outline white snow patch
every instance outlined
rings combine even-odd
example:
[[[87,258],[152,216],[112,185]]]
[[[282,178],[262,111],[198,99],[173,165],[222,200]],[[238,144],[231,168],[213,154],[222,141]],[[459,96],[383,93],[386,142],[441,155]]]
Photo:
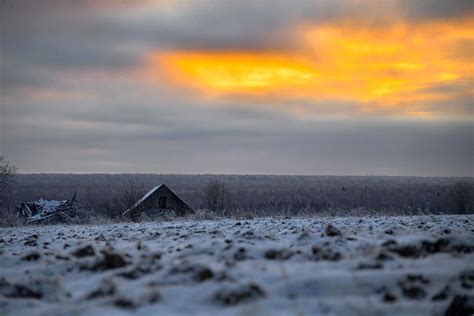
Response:
[[[393,315],[443,315],[455,295],[473,295],[474,281],[474,215],[450,216],[313,218],[236,220],[154,222],[138,224],[40,226],[0,229],[0,314],[5,315],[149,315]],[[337,228],[341,235],[327,236],[325,228],[330,224]]]

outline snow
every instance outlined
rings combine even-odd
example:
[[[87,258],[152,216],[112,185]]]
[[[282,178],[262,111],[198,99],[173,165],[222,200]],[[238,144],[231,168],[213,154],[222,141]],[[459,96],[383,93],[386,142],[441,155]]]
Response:
[[[457,216],[303,218],[261,218],[252,220],[178,221],[135,224],[42,226],[0,229],[0,315],[126,315],[130,314],[147,315],[380,315],[443,315],[455,296],[474,294],[474,215]]]
[[[149,191],[139,200],[128,209],[124,212],[124,214],[128,213],[131,210],[137,207],[142,203],[152,194],[164,184],[160,184],[162,185],[156,186]]]
[[[44,210],[53,211],[62,204],[66,203],[68,201],[66,200],[47,200],[41,199],[35,202],[37,203],[38,207],[43,209]]]

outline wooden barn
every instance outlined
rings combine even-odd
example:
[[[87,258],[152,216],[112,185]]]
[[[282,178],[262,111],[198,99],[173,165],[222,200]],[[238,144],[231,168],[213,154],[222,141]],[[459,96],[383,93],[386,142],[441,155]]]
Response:
[[[183,200],[164,184],[155,187],[148,192],[128,209],[122,215],[130,215],[135,218],[140,213],[144,212],[150,215],[165,211],[172,211],[178,216],[195,213]]]

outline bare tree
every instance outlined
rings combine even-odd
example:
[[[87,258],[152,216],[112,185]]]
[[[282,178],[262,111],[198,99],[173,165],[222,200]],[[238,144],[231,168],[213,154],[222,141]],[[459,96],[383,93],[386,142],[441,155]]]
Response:
[[[145,186],[143,183],[139,183],[131,180],[122,188],[120,197],[119,198],[119,204],[121,207],[120,214],[121,214],[128,209],[134,205],[146,192]],[[134,221],[138,220],[138,216],[137,212],[132,211],[128,214]]]
[[[467,181],[459,181],[454,184],[452,189],[452,193],[457,209],[455,210],[459,213],[463,214],[468,212],[468,207],[470,195],[470,183]]]
[[[231,198],[229,192],[227,188],[223,182],[217,180],[213,180],[206,185],[204,189],[204,204],[205,208],[211,211],[218,213],[222,213],[229,206]]]
[[[104,216],[111,218],[115,218],[120,216],[135,203],[145,194],[146,190],[144,185],[135,181],[131,180],[124,184],[118,191],[118,195],[100,204],[99,206]],[[129,212],[129,216],[135,215],[135,212]]]
[[[13,218],[12,216],[13,212],[11,210],[13,195],[14,178],[17,173],[17,168],[9,163],[3,156],[0,156],[0,214],[1,220],[6,222]]]

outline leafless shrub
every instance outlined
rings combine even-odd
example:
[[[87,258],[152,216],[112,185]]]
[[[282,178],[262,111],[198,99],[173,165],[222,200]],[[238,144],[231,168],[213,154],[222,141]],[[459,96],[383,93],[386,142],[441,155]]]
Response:
[[[469,209],[469,204],[468,206],[469,201],[471,188],[470,187],[470,183],[467,181],[457,181],[453,186],[452,191],[452,195],[454,200],[457,207],[456,211],[461,214],[468,213]]]
[[[212,212],[217,213],[223,213],[227,208],[230,204],[231,198],[230,194],[226,186],[223,182],[217,180],[213,180],[208,182],[208,183],[204,188],[204,204],[205,208]]]
[[[16,215],[13,208],[13,189],[15,182],[15,177],[17,173],[17,168],[9,163],[3,156],[0,156],[0,225],[13,225],[16,221]]]
[[[122,213],[131,207],[146,193],[146,189],[144,184],[136,182],[137,181],[130,180],[127,184],[122,187],[121,192],[118,199],[118,205],[120,208],[118,212]],[[137,212],[131,212],[128,213],[134,221],[138,220],[137,216],[138,216]]]
[[[146,189],[144,184],[132,180],[122,187],[122,188],[120,196],[120,202],[122,206],[125,210],[129,208],[135,203],[146,193]]]
[[[144,184],[131,180],[130,180],[122,187],[118,196],[112,202],[112,208],[109,208],[107,214],[111,214],[113,216],[119,216],[125,211],[131,207],[146,193],[146,189]]]

